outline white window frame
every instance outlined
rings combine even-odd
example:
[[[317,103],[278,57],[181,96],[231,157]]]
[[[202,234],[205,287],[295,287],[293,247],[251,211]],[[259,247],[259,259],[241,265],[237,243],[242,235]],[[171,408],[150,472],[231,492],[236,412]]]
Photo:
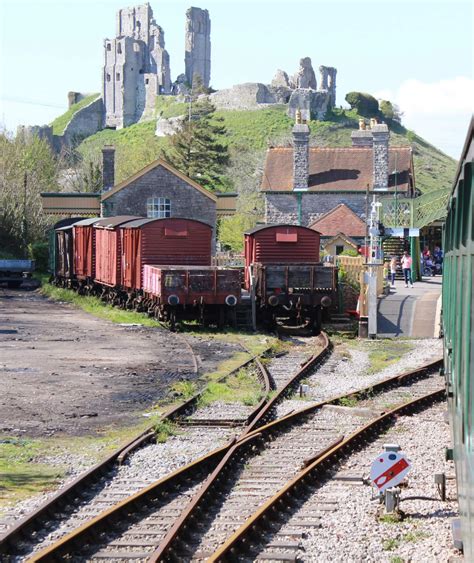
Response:
[[[164,218],[171,217],[171,203],[170,199],[162,197],[152,197],[147,199],[146,207],[147,213],[147,218]]]

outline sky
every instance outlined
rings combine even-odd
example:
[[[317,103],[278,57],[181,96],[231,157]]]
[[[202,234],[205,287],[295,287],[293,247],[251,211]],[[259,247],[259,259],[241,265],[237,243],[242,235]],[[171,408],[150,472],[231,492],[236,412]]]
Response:
[[[363,91],[399,104],[405,125],[454,158],[459,158],[469,124],[474,102],[473,49],[473,8],[470,0],[371,0],[367,2],[330,0],[212,0],[196,0],[195,5],[209,10],[211,21],[211,84],[216,90],[245,82],[270,82],[278,68],[292,74],[297,70],[300,57],[310,56],[316,72],[320,64],[337,67],[337,105],[346,105],[344,98],[348,91]],[[103,39],[115,37],[115,14],[118,9],[134,3],[129,0],[0,0],[0,127],[13,132],[19,124],[40,125],[50,122],[67,108],[67,91],[100,92]],[[165,32],[166,47],[170,55],[172,79],[184,71],[184,29],[186,9],[192,5],[190,0],[150,0],[155,19]]]

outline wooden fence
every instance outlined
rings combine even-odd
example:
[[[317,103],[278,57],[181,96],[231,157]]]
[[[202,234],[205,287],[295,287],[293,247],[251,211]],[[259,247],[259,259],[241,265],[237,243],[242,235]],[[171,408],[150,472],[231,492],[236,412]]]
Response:
[[[366,277],[366,273],[368,273],[368,268],[365,262],[365,258],[362,256],[353,257],[349,256],[336,256],[335,259],[337,266],[346,272],[347,280],[351,283],[359,284],[361,298],[359,304],[359,313],[363,316],[367,316],[367,303],[368,285]],[[384,283],[384,269],[383,264],[377,267],[377,294],[380,295],[383,293]]]

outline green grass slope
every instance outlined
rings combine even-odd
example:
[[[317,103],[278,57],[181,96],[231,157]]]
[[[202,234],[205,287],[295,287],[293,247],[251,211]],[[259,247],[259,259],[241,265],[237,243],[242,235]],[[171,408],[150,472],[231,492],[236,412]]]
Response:
[[[55,119],[51,124],[53,128],[53,135],[63,135],[65,129],[67,125],[70,121],[76,112],[95,100],[101,94],[95,93],[88,96],[81,100],[77,103],[72,105],[67,111],[60,116]]]
[[[154,120],[136,124],[121,130],[104,130],[84,140],[78,148],[84,158],[98,160],[101,148],[106,144],[115,144],[117,151],[117,159],[116,181],[120,182],[142,168],[161,155],[168,142],[166,138],[155,137],[154,133],[156,124]],[[271,108],[253,111],[245,110],[222,110],[215,113],[222,118],[227,129],[226,141],[232,152],[260,152],[263,158],[264,150],[270,145],[288,145],[291,141],[291,129],[294,121],[287,116],[285,105]],[[390,125],[392,146],[412,146],[414,157],[416,185],[420,191],[425,192],[451,186],[456,167],[456,162],[413,132],[394,122]],[[311,121],[311,143],[321,146],[333,146],[338,147],[351,146],[350,132],[358,128],[358,116],[355,111],[336,110],[323,121]],[[172,97],[158,97],[156,113],[166,117],[173,117],[187,112],[187,104],[176,103]]]

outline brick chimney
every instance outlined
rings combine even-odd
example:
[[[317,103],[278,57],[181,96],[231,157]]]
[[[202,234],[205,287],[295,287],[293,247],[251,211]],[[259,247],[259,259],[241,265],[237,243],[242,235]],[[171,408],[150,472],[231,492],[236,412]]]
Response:
[[[292,130],[293,138],[293,190],[308,190],[309,168],[309,143],[310,129],[306,122],[301,119],[301,110],[296,110],[296,122]]]
[[[106,192],[113,188],[115,182],[114,178],[115,160],[115,147],[111,145],[105,145],[102,150],[102,191]]]
[[[359,130],[352,131],[351,135],[352,147],[355,148],[372,148],[373,141],[372,134],[372,130],[366,128],[366,124],[364,119],[359,119]]]
[[[373,189],[376,190],[384,191],[388,190],[388,179],[389,173],[388,169],[389,161],[389,138],[390,134],[386,124],[374,124],[371,129],[373,140]]]

